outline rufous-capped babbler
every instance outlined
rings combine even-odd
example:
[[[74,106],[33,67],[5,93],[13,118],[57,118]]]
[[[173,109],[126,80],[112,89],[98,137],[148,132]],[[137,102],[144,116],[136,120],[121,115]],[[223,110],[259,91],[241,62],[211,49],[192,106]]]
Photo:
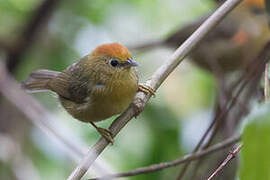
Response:
[[[148,93],[153,93],[153,90],[149,87],[138,84],[138,77],[134,67],[138,65],[138,63],[132,59],[130,53],[127,48],[117,43],[100,45],[91,53],[68,67],[68,68],[61,72],[46,70],[38,70],[31,73],[26,81],[22,82],[23,87],[31,92],[49,90],[58,94],[60,102],[67,112],[77,119],[84,122],[90,122],[98,131],[101,135],[105,137],[108,141],[113,142],[112,134],[109,130],[98,127],[93,123],[123,112],[129,106],[138,90]]]

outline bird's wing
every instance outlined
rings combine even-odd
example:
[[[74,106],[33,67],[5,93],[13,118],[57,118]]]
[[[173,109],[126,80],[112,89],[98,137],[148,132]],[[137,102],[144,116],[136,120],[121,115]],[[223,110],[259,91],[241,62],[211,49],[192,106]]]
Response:
[[[49,85],[50,85],[51,89],[63,98],[70,100],[77,103],[83,103],[87,97],[89,92],[89,86],[91,79],[92,78],[87,77],[83,71],[82,67],[78,62],[71,65],[65,70],[59,74],[56,78],[51,81]]]

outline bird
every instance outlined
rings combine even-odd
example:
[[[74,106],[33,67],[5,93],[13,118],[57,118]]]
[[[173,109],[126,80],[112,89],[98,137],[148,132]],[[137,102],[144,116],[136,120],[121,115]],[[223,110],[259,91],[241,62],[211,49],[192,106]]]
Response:
[[[266,13],[264,7],[263,0],[245,0],[239,5],[220,22],[194,49],[189,55],[191,62],[203,69],[209,71],[215,75],[222,76],[236,71],[245,69],[248,63],[255,58],[268,40],[269,40],[270,36],[269,28]],[[130,47],[130,49],[137,50],[147,50],[158,47],[178,48],[209,16],[210,15],[204,15],[196,20],[177,29],[172,33],[167,36],[167,38],[159,40],[153,40],[152,42],[148,42]]]
[[[32,72],[26,80],[22,84],[22,88],[32,93],[42,91],[52,91],[58,95],[60,103],[68,113],[76,119],[83,122],[88,122],[107,140],[112,143],[113,143],[112,133],[107,129],[96,126],[95,122],[103,120],[120,113],[127,109],[129,105],[132,101],[137,91],[140,90],[146,93],[153,93],[153,90],[149,87],[138,83],[138,76],[135,68],[139,64],[134,60],[133,60],[128,49],[119,43],[107,43],[99,46],[89,54],[85,56],[78,61],[69,66],[61,72],[43,69]]]

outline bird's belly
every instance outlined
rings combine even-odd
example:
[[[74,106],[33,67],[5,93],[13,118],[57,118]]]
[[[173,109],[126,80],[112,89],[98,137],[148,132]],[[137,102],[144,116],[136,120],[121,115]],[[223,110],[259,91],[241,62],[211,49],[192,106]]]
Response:
[[[132,101],[137,90],[136,86],[132,91],[126,94],[120,95],[111,94],[108,96],[102,97],[104,96],[99,96],[95,95],[95,97],[90,97],[89,101],[88,101],[84,103],[78,104],[74,102],[63,99],[60,99],[62,105],[67,111],[69,113],[75,118],[79,120],[84,122],[95,121],[100,121],[108,118],[114,115],[121,113],[128,108],[129,105]]]
[[[112,86],[111,90],[105,91],[101,94],[103,95],[98,94],[94,94],[92,98],[92,103],[90,109],[89,107],[89,112],[95,118],[87,120],[98,121],[100,121],[110,117],[116,114],[119,114],[126,110],[133,99],[138,89],[138,84],[136,79],[132,79],[131,81],[126,82],[122,80],[121,82],[116,82],[116,80]]]
[[[93,121],[100,121],[108,118],[114,115],[121,113],[125,110],[126,110],[129,105],[131,102],[133,97],[129,97],[131,98],[121,100],[121,101],[100,100],[90,103],[83,105],[77,107],[77,109],[76,113],[73,113],[73,117],[74,117],[79,120],[86,122]]]
[[[88,112],[92,115],[89,117],[96,117],[91,119],[90,118],[85,120],[92,121],[100,121],[108,118],[116,114],[122,113],[123,111],[127,109],[128,106],[131,101],[132,100],[125,102],[97,102],[93,107],[89,109],[89,111]]]

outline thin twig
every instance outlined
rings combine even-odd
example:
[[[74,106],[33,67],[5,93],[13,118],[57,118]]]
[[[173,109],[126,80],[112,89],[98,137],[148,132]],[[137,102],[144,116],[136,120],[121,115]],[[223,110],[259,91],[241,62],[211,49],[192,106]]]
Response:
[[[217,113],[214,119],[208,127],[204,134],[197,145],[193,151],[193,152],[199,150],[200,147],[207,136],[210,132],[217,120],[220,122],[221,121],[226,117],[228,113],[234,106],[237,102],[240,95],[243,91],[247,85],[248,83],[252,84],[250,80],[252,78],[257,77],[257,75],[256,74],[261,71],[258,71],[260,63],[262,61],[260,57],[257,57],[249,64],[248,69],[252,69],[247,71],[246,72],[246,73],[241,76],[229,89],[231,89],[231,92],[232,94],[234,90],[237,89],[236,95],[232,98],[232,101],[227,101],[227,102],[224,106],[224,107],[220,113]],[[218,129],[215,125],[215,128],[210,136],[207,141],[201,149],[206,148],[209,146],[213,138],[216,133],[215,133]],[[263,54],[265,50],[263,49],[261,53]],[[259,82],[256,80],[254,80],[254,82]],[[238,85],[241,83],[242,81],[242,85]],[[178,175],[181,177],[183,176]],[[267,47],[267,46],[268,45],[264,46]]]
[[[241,81],[238,82],[241,83],[239,82],[243,83],[239,85],[236,92],[229,105],[224,106],[226,107],[229,106],[228,109],[224,108],[223,107],[223,112],[224,110],[226,116],[222,116],[224,117],[222,119],[217,122],[222,122],[223,122],[229,112],[234,105],[235,105],[245,89],[247,89],[247,92],[244,98],[243,98],[246,102],[243,104],[248,104],[248,99],[249,101],[254,94],[254,93],[260,81],[259,81],[263,73],[265,65],[269,60],[270,58],[270,50],[269,52],[270,46],[270,41],[268,41],[263,48],[259,53],[257,57],[249,63],[246,73],[242,76],[240,77]],[[204,149],[208,147],[211,143],[214,137],[217,133],[220,126],[220,123],[218,123],[215,127],[212,133],[208,139],[207,140],[207,141],[201,149]],[[198,163],[196,164],[195,169],[193,172],[194,176],[195,175],[197,170],[201,163],[204,159],[200,159]],[[249,85],[249,88],[245,86]],[[221,114],[223,113],[222,111]]]
[[[264,97],[266,102],[269,98],[269,80],[268,76],[269,72],[268,74],[269,69],[269,65],[268,62],[265,66],[264,82]]]
[[[217,132],[223,119],[225,119],[230,111],[234,106],[236,103],[241,92],[243,91],[246,84],[240,88],[238,92],[232,100],[233,101],[227,101],[227,102],[222,109],[223,110],[219,113],[217,113],[210,125],[209,125],[207,129],[193,151],[193,152],[197,152],[198,150],[207,148],[211,143]],[[177,178],[177,180],[181,180],[184,176],[184,175],[188,168],[190,164],[190,162],[187,162],[181,171]],[[212,133],[211,134],[203,146],[202,148],[202,145],[206,138],[209,134],[211,131],[212,129]],[[219,105],[218,103],[217,105]]]
[[[240,0],[227,0],[221,7],[217,9],[215,13],[211,16],[190,36],[172,55],[160,68],[158,68],[152,76],[146,83],[150,87],[155,90],[161,85],[168,76],[180,63],[183,59],[217,24],[235,7],[242,1]],[[138,92],[136,95],[135,99],[131,106],[113,122],[109,129],[110,129],[114,137],[127,123],[128,123],[130,119],[139,114],[144,108],[146,104],[150,99],[151,95]],[[83,160],[74,170],[68,178],[68,180],[77,180],[82,178],[82,177],[87,171],[91,165],[103,150],[108,146],[108,142],[104,138],[100,138],[98,142],[91,148]]]
[[[193,153],[180,158],[169,162],[165,162],[148,166],[135,169],[136,170],[129,171],[122,173],[105,175],[105,176],[97,178],[93,178],[89,180],[106,179],[112,179],[118,177],[122,177],[135,176],[141,174],[145,174],[154,172],[159,171],[163,169],[171,167],[176,166],[183,163],[192,161],[202,157],[209,154],[226,148],[234,144],[240,140],[240,135],[238,135],[238,136],[230,138],[229,138],[210,147],[204,150],[193,154]]]
[[[206,138],[209,134],[216,123],[217,119],[218,118],[214,118],[208,127],[205,131],[203,135],[200,139],[196,146],[193,150],[192,153],[196,153],[199,150]],[[188,168],[190,164],[190,162],[187,162],[181,170],[177,178],[177,180],[181,180]]]
[[[234,158],[241,149],[242,148],[242,144],[238,145],[233,151],[231,151],[227,157],[222,163],[214,172],[207,180],[210,180],[218,174],[228,163],[230,161]]]
[[[234,96],[231,101],[227,101],[229,102],[223,107],[221,113],[217,114],[214,121],[217,122],[223,122],[232,108],[235,106],[242,93],[246,88],[246,87],[249,83],[251,88],[252,86],[253,88],[249,93],[249,98],[245,98],[249,100],[251,96],[257,86],[258,83],[264,68],[266,64],[270,57],[269,51],[270,47],[270,41],[266,43],[264,47],[256,58],[249,64],[248,69],[244,75],[240,77],[242,84],[237,88],[237,86],[236,85],[237,90]],[[202,148],[200,149],[204,149],[206,148],[210,145],[220,126],[220,123],[217,123],[214,129]],[[178,180],[182,178],[184,173],[185,173],[186,169],[184,169],[180,174],[178,177]],[[205,135],[204,135],[198,144],[200,145],[202,144],[201,142]],[[185,168],[187,167],[189,163],[187,163],[184,168]],[[196,170],[192,173],[196,175]],[[209,128],[208,129],[206,132],[208,132]],[[213,125],[211,123],[211,125],[209,127]]]

